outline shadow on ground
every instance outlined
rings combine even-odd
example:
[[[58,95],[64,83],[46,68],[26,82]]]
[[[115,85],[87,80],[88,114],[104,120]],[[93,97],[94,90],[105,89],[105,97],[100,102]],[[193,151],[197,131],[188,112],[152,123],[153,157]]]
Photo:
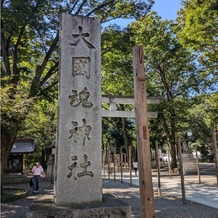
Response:
[[[162,197],[158,197],[156,192],[155,194],[154,201],[155,209],[155,213],[157,218],[199,218],[203,217],[218,218],[218,211],[217,209],[198,204],[186,200],[186,204],[183,204],[182,199],[175,196],[170,196],[165,193],[164,192]],[[131,206],[132,213],[132,217],[140,218],[140,204],[139,191],[139,187],[134,185],[131,188],[129,183],[111,180],[103,179],[103,189],[104,193],[109,193],[113,195]]]

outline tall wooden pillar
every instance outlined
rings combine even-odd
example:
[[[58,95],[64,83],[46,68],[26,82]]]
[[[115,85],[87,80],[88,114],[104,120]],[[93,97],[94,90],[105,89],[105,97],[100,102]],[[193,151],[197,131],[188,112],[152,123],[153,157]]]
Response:
[[[153,188],[152,182],[151,163],[150,147],[148,126],[147,107],[146,85],[145,83],[144,60],[143,46],[135,46],[133,49],[133,60],[134,82],[134,88],[135,106],[136,118],[137,140],[137,146],[139,169],[139,183],[140,191],[141,213],[141,218],[151,218],[155,217],[154,203]]]

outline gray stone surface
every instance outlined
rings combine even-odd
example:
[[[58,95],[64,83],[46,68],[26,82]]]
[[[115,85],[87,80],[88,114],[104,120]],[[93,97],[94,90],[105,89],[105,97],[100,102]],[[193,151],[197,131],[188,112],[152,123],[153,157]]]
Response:
[[[58,129],[57,143],[55,189],[55,201],[57,205],[61,205],[75,203],[101,202],[102,198],[101,159],[101,58],[100,19],[78,16],[72,16],[68,14],[63,14],[60,33],[60,71],[59,102]]]
[[[127,204],[121,201],[109,194],[104,194],[102,202],[94,204],[76,204],[68,206],[55,206],[52,202],[52,195],[43,196],[34,201],[29,211],[26,215],[26,218],[42,218],[46,217],[55,218],[62,218],[60,217],[69,218],[89,218],[93,217],[96,218],[100,217],[109,218],[127,218],[131,217],[131,207]]]
[[[52,168],[53,163],[53,159],[52,161],[53,157],[50,155],[47,162],[46,177],[47,180],[53,180],[51,179],[52,177],[52,170],[53,166]]]
[[[192,153],[184,153],[182,154],[183,166],[183,171],[184,175],[196,175],[197,173],[196,161],[193,156]]]

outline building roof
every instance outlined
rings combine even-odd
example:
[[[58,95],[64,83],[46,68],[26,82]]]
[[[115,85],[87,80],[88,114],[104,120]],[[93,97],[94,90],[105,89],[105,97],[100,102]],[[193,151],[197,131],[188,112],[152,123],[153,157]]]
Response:
[[[17,138],[14,143],[13,148],[12,146],[11,153],[14,154],[18,154],[29,153],[33,153],[35,150],[36,145],[34,141],[34,139],[29,138],[25,138],[23,139]]]

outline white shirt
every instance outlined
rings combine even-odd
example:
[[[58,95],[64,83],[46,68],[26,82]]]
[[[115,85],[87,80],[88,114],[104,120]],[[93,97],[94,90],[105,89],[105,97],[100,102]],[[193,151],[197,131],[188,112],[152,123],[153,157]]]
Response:
[[[39,167],[34,166],[32,170],[34,176],[35,175],[41,175],[43,173],[43,169],[42,166],[37,166]]]
[[[138,163],[137,162],[133,162],[133,168],[138,168]]]

